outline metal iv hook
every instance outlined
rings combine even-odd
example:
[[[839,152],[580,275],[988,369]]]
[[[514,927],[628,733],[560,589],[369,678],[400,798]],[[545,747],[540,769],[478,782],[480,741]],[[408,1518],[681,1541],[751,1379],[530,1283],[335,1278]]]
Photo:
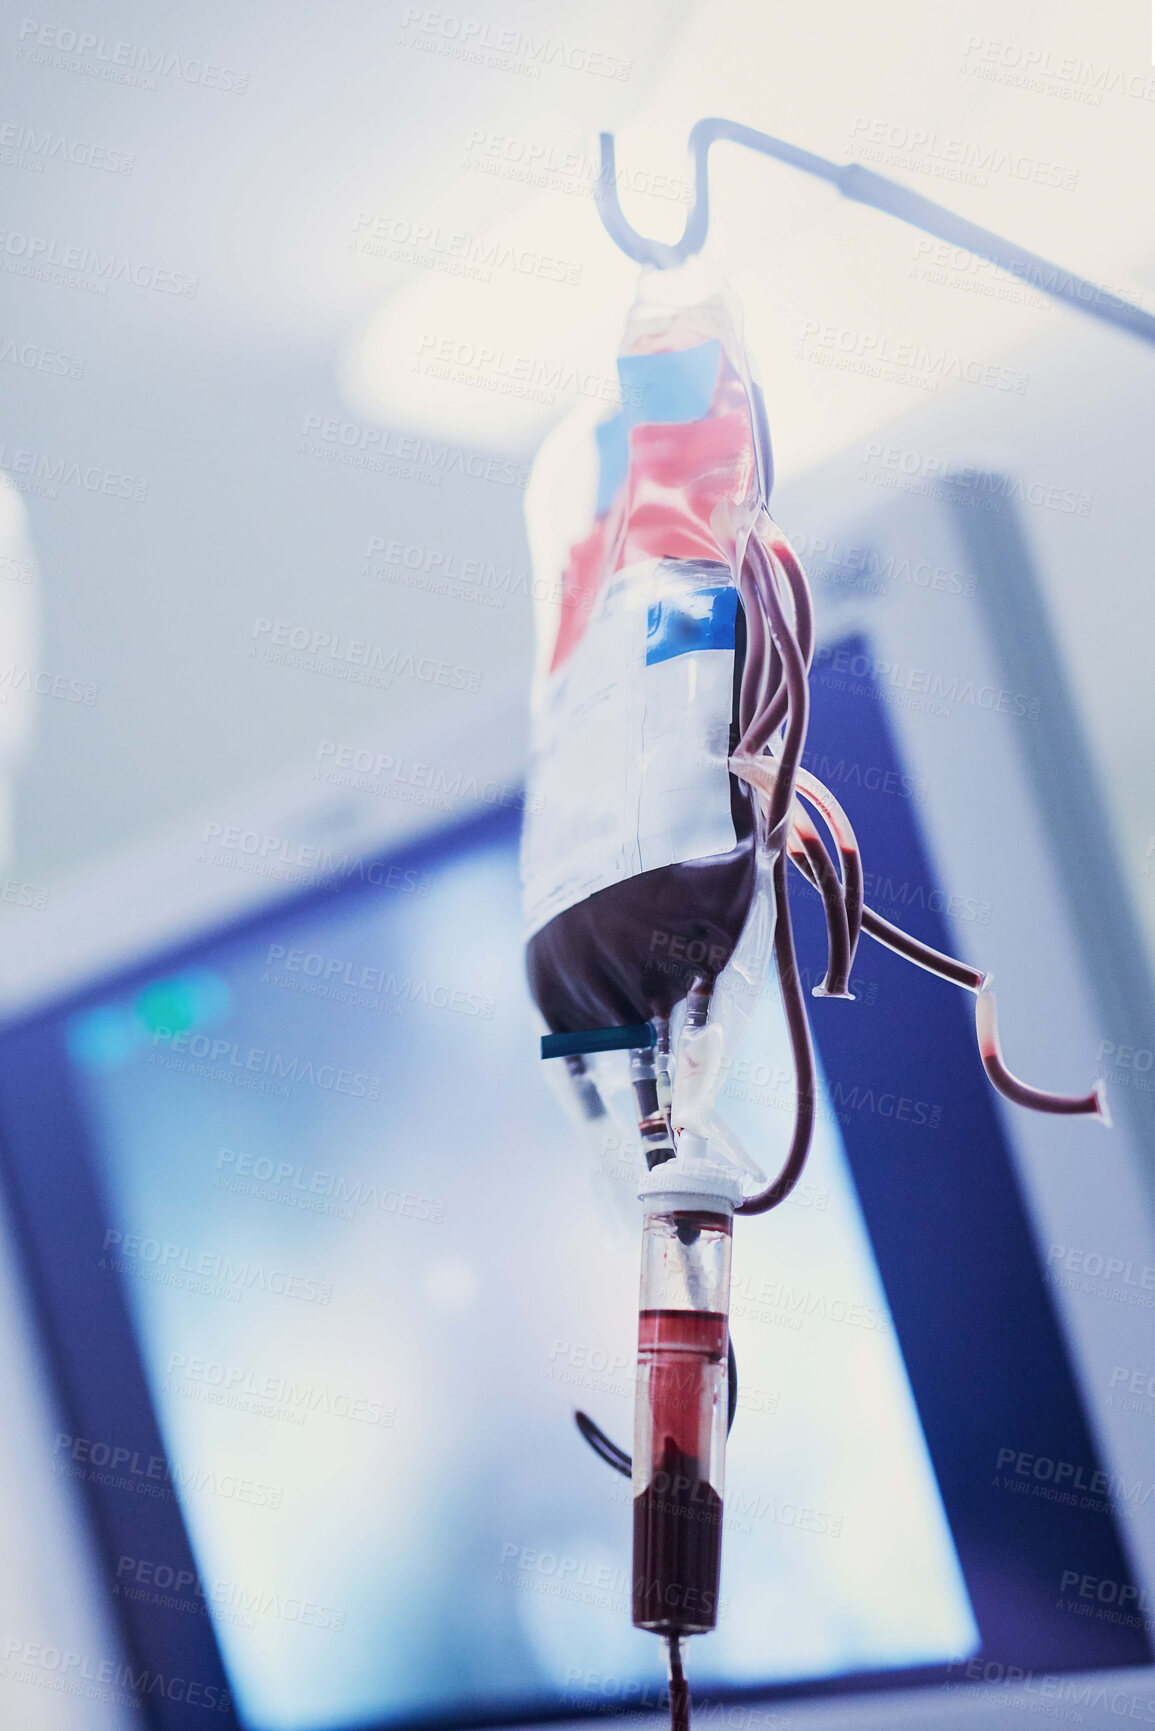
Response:
[[[673,269],[701,251],[706,239],[709,221],[707,159],[710,145],[718,140],[736,143],[828,182],[846,198],[887,213],[932,236],[984,258],[1051,297],[1155,345],[1155,317],[1105,289],[965,219],[902,185],[856,163],[839,164],[750,127],[712,116],[696,122],[687,141],[694,172],[695,198],[680,241],[668,243],[645,239],[623,216],[618,196],[614,139],[611,133],[600,134],[601,166],[594,195],[603,225],[618,247],[635,262],[660,270]]]
[[[596,200],[603,224],[617,246],[636,262],[659,269],[672,269],[700,251],[707,236],[708,220],[707,154],[711,144],[720,140],[733,142],[783,161],[828,180],[837,179],[837,165],[749,127],[720,118],[702,118],[691,129],[688,146],[694,168],[695,202],[689,213],[681,240],[672,244],[648,240],[638,234],[622,213],[617,193],[615,146],[612,133],[600,133],[601,169],[596,189]]]

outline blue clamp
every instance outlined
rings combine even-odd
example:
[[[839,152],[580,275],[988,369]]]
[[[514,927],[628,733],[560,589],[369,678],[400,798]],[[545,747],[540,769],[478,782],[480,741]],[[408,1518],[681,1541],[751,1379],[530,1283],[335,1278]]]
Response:
[[[634,1025],[546,1035],[541,1036],[541,1058],[547,1059],[616,1050],[648,1049],[657,1046],[657,1031],[652,1021]]]

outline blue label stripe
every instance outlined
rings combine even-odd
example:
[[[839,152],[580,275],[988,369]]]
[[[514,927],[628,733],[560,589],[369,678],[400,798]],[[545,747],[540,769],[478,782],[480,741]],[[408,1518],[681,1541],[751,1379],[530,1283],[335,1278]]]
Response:
[[[687,349],[621,356],[617,362],[625,415],[631,424],[667,424],[693,422],[706,417],[713,396],[721,355],[721,344],[716,338]]]
[[[663,599],[651,605],[648,615],[646,662],[649,666],[684,655],[704,650],[734,650],[738,596],[734,585],[726,584],[699,589],[691,595]]]

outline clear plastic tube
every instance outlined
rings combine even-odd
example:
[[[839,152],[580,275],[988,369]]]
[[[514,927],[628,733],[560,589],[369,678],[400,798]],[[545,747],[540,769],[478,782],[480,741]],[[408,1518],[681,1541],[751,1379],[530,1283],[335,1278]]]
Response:
[[[731,1233],[731,1212],[708,1199],[648,1198],[643,1231],[633,1478],[634,1500],[633,1610],[634,1625],[665,1636],[705,1633],[716,1625],[721,1552],[724,1458],[727,1422],[727,1374]]]

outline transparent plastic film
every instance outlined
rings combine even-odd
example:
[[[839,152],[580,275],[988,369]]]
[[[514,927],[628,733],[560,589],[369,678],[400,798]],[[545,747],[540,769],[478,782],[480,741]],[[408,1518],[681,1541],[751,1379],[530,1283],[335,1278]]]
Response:
[[[671,1121],[679,1145],[687,1135],[708,1144],[712,1160],[726,1162],[757,1184],[764,1182],[764,1173],[717,1107],[717,1095],[724,1086],[763,990],[773,951],[775,911],[772,881],[773,855],[760,846],[755,853],[755,882],[745,926],[731,959],[714,984],[706,1021],[688,1011],[683,1019],[678,1039],[673,1074]]]
[[[696,261],[677,273],[643,271],[618,354],[621,406],[609,413],[580,409],[546,442],[526,498],[540,630],[533,707],[533,763],[523,859],[530,981],[549,1026],[556,1031],[651,1022],[661,1030],[658,1051],[631,1054],[637,1146],[647,1168],[671,1159],[679,1147],[699,1166],[704,1155],[756,1189],[764,1173],[717,1111],[717,1098],[762,991],[773,951],[775,908],[771,868],[777,842],[758,830],[756,799],[731,773],[730,756],[746,729],[751,705],[769,678],[766,637],[750,608],[743,568],[770,483],[771,457],[762,399],[743,341],[737,298]],[[620,1122],[621,1087],[609,1109]]]

